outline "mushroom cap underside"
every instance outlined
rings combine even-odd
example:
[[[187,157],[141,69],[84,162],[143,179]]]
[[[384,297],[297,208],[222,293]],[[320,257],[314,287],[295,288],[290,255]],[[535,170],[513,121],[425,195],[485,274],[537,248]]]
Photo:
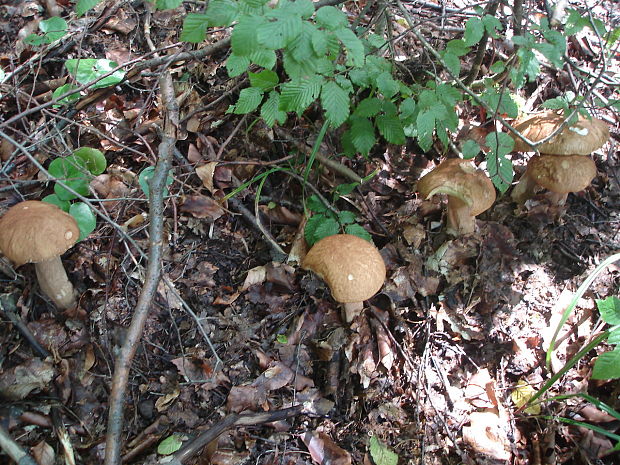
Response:
[[[357,236],[346,234],[338,234],[323,238],[313,246],[303,260],[302,267],[314,272],[327,283],[335,300],[342,303],[361,302],[368,299],[378,292],[384,282],[386,275],[386,270],[384,262],[377,248],[370,242]]]
[[[18,267],[26,263],[35,263],[48,260],[60,255],[73,246],[79,237],[79,228],[74,218],[56,206],[45,202],[37,201],[25,201],[12,206],[0,219],[0,251]]]
[[[527,170],[529,174],[536,183],[550,191],[563,194],[565,193],[578,192],[586,188],[591,182],[596,175],[596,166],[593,160],[589,157],[578,155],[557,156],[553,155],[538,155],[531,158],[528,164]]]
[[[579,114],[577,122],[565,126],[561,132],[549,141],[538,147],[538,151],[542,154],[559,155],[588,155],[603,146],[609,138],[609,126],[603,121],[595,118],[589,119]],[[532,142],[538,142],[544,139],[554,132],[564,122],[564,116],[552,111],[546,111],[515,122],[514,128]],[[526,152],[532,150],[525,142],[511,134],[515,142],[514,151]]]
[[[496,193],[492,182],[482,170],[478,170],[467,160],[456,158],[454,159],[446,159],[433,170],[425,175],[418,181],[417,188],[423,198],[428,199],[436,194],[443,193],[460,199],[471,209],[471,215],[476,216],[490,208],[496,199]]]

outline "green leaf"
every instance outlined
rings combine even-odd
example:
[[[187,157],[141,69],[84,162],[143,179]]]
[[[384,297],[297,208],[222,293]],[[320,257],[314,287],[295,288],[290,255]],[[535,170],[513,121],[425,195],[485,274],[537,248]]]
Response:
[[[107,167],[107,160],[101,151],[97,149],[88,147],[82,147],[73,152],[73,157],[81,161],[77,163],[87,169],[92,175],[98,175],[103,173]]]
[[[356,116],[367,117],[371,117],[375,116],[381,112],[382,106],[382,102],[375,97],[367,97],[367,98],[359,102],[358,106],[355,108],[354,113]]]
[[[63,211],[68,212],[71,205],[70,201],[60,199],[56,194],[50,194],[42,199],[43,202],[49,203],[57,206],[63,210]]]
[[[620,299],[614,296],[610,296],[602,300],[596,299],[597,307],[602,318],[607,324],[612,325],[620,325]]]
[[[513,99],[511,95],[503,91],[498,91],[492,88],[487,90],[479,97],[484,101],[494,110],[496,110],[500,115],[505,114],[511,118],[516,118],[519,112],[517,103]]]
[[[256,32],[259,43],[268,48],[275,50],[287,47],[289,43],[302,33],[302,21],[299,16],[292,14],[287,14],[278,10],[274,10],[273,14],[275,19],[271,21],[266,21],[259,25]]]
[[[206,13],[210,27],[216,26],[219,27],[225,27],[230,25],[236,20],[238,13],[238,3],[233,0],[209,0],[208,7]]]
[[[349,106],[350,102],[348,94],[334,81],[327,81],[322,85],[321,100],[322,106],[325,111],[326,118],[332,128],[337,128],[346,121],[349,116],[350,110]]]
[[[182,3],[182,0],[156,0],[155,5],[156,3],[156,9],[159,10],[177,9]]]
[[[293,57],[298,61],[305,60],[316,57],[312,43],[312,37],[314,32],[319,30],[314,25],[304,20],[302,23],[301,33],[291,41],[288,47]]]
[[[75,191],[79,194],[86,197],[89,193],[89,185],[88,180],[74,173],[74,175],[70,175],[69,179],[61,180],[65,185]],[[59,184],[60,183],[55,183],[54,187],[54,191],[57,197],[62,200],[71,200],[77,198],[77,196],[64,187]]]
[[[340,28],[348,26],[348,20],[345,14],[340,10],[332,6],[325,6],[320,8],[316,12],[316,22],[321,26],[327,29],[332,30],[340,29]]]
[[[356,118],[351,118],[351,126],[350,130],[351,134],[351,141],[356,150],[365,156],[369,153],[370,149],[375,145],[376,141],[373,124],[366,118],[354,117]]]
[[[161,455],[168,455],[172,454],[180,449],[182,445],[182,435],[178,433],[174,433],[163,440],[159,444],[157,448],[157,453]]]
[[[206,30],[209,26],[208,15],[201,13],[188,13],[186,17],[184,18],[180,40],[191,43],[199,43],[205,40],[206,36]]]
[[[347,51],[347,66],[362,67],[365,61],[364,48],[362,42],[349,28],[345,27],[333,31],[345,47]]]
[[[353,212],[347,210],[343,210],[338,213],[338,221],[343,225],[354,223],[356,219],[357,215]]]
[[[446,45],[445,52],[449,53],[458,57],[465,55],[469,53],[470,49],[467,45],[464,40],[457,39],[449,41]]]
[[[382,136],[390,143],[398,145],[401,145],[405,143],[405,136],[402,124],[397,116],[380,115],[377,116],[375,121],[378,129]]]
[[[372,243],[372,237],[361,225],[357,224],[349,224],[345,226],[345,233],[357,236],[368,241]]]
[[[419,113],[416,122],[417,129],[418,135],[418,142],[421,148],[426,152],[431,148],[433,141],[433,135],[435,128],[435,117],[433,111],[425,111]]]
[[[151,166],[146,168],[139,174],[138,179],[139,184],[147,199],[149,198],[150,192],[149,182],[153,176],[155,168]],[[173,183],[174,179],[173,178],[170,170],[167,176],[166,180],[165,185],[168,186]],[[170,194],[166,186],[164,189],[163,196],[166,197]]]
[[[340,196],[347,195],[351,193],[356,187],[360,185],[361,184],[357,182],[353,182],[353,183],[340,184],[335,188],[335,192]]]
[[[503,26],[501,22],[496,17],[486,14],[482,19],[483,25],[484,23],[484,28],[489,36],[495,39],[500,38],[496,30],[503,30]]]
[[[251,62],[257,65],[267,69],[273,69],[276,63],[276,59],[277,59],[275,51],[262,48],[254,52],[249,55]]]
[[[276,337],[276,341],[281,344],[288,344],[288,339],[286,335],[284,334],[278,334]]]
[[[374,464],[377,465],[397,465],[399,458],[397,454],[392,451],[384,444],[377,439],[376,436],[372,436],[369,441],[369,445],[370,455]]]
[[[261,45],[258,43],[257,30],[261,25],[265,23],[265,19],[260,16],[251,16],[245,15],[240,17],[236,26],[235,26],[231,35],[231,46],[234,54],[238,56],[247,56],[262,49]]]
[[[466,22],[465,31],[464,35],[463,40],[467,46],[471,46],[476,44],[482,39],[484,32],[484,27],[480,18],[476,17],[472,17]]]
[[[493,132],[488,134],[485,140],[486,144],[490,149],[486,157],[488,174],[496,188],[503,194],[510,186],[514,175],[511,161],[506,156],[514,147],[514,140],[508,134],[504,133]]]
[[[281,9],[282,9],[300,16],[305,19],[309,19],[315,12],[315,8],[313,2],[310,0],[297,0],[293,1],[286,1],[281,4]]]
[[[81,84],[86,84],[108,73],[113,69],[119,67],[117,63],[107,59],[70,59],[65,61],[65,66],[68,71],[77,82]],[[119,69],[112,74],[99,80],[90,86],[91,90],[113,86],[121,82],[125,76],[125,72]]]
[[[554,98],[544,101],[541,106],[544,108],[568,110],[569,106],[567,101],[564,98],[560,97],[556,97],[558,98]]]
[[[52,161],[48,167],[48,171],[53,178],[61,181],[70,188],[74,190],[81,195],[85,196],[88,195],[89,180],[90,176],[86,169],[81,165],[82,160],[73,156],[62,158],[58,158]],[[54,186],[54,191],[58,198],[62,200],[71,200],[77,197],[72,193],[57,182]]]
[[[499,60],[495,62],[494,62],[489,69],[493,73],[500,73],[504,71],[505,69],[505,64],[503,61]]]
[[[592,373],[591,379],[615,379],[620,378],[620,347],[616,347],[613,351],[607,352],[602,354],[596,359]]]
[[[340,226],[338,222],[334,219],[323,216],[323,220],[319,222],[314,232],[314,240],[318,241],[326,237],[336,234],[340,233]]]
[[[323,31],[318,29],[319,28],[314,27],[311,34],[311,43],[314,51],[317,56],[321,56],[326,54],[328,50],[327,44],[328,40],[327,34]]]
[[[464,159],[471,159],[475,157],[481,150],[479,144],[473,140],[471,138],[462,144],[461,149]]]
[[[287,118],[286,112],[280,110],[280,95],[277,91],[273,91],[269,93],[269,97],[263,104],[261,108],[261,116],[267,125],[271,128],[277,122],[283,125]]]
[[[608,343],[614,345],[620,345],[620,328],[619,328],[610,332],[610,333],[607,340]]]
[[[416,102],[411,98],[407,98],[401,102],[399,110],[400,114],[400,119],[404,124],[408,123],[411,124],[411,120],[416,112]]]
[[[66,34],[67,26],[67,22],[62,18],[54,16],[46,20],[39,21],[39,30],[44,33],[41,37],[35,34],[31,34],[24,39],[24,42],[31,45],[39,46],[45,44],[49,44],[61,38]]]
[[[242,74],[246,71],[249,66],[251,61],[248,56],[239,56],[233,53],[231,53],[226,61],[226,65],[228,73],[230,77],[235,77]]]
[[[446,67],[451,74],[456,77],[460,76],[461,65],[459,57],[451,53],[444,53],[442,58]]]
[[[256,87],[261,89],[264,91],[269,91],[275,87],[279,83],[279,79],[277,74],[273,71],[269,70],[264,70],[257,73],[248,72],[248,76],[252,87]]]
[[[307,79],[302,79],[291,81],[282,85],[281,89],[280,104],[280,109],[287,111],[293,111],[300,114],[311,104],[316,100],[321,90],[324,79],[320,76],[315,75]]]
[[[83,240],[95,230],[96,226],[96,217],[88,205],[82,202],[72,203],[69,209],[69,213],[73,216],[76,221],[80,231],[80,236],[78,240],[79,241]]]
[[[70,84],[65,84],[55,89],[52,95],[54,99],[55,99],[79,87],[69,83]],[[58,101],[58,105],[54,105],[55,109],[65,104],[69,104],[76,101],[80,99],[80,92],[75,93],[70,95]]]
[[[376,84],[379,91],[382,95],[389,99],[395,95],[399,90],[399,86],[397,82],[392,78],[391,74],[387,72],[382,72],[376,79]]]
[[[93,8],[99,3],[103,0],[78,0],[75,6],[75,11],[77,16],[79,17],[81,16],[89,10]]]
[[[251,112],[257,109],[261,102],[263,98],[264,93],[262,89],[254,87],[244,88],[240,93],[239,98],[235,105],[231,106],[233,114],[246,114]],[[227,113],[231,113],[228,110]]]
[[[317,195],[313,195],[306,199],[306,208],[311,211],[317,213],[322,213],[328,211],[326,206]]]
[[[560,32],[553,30],[544,31],[544,35],[547,42],[539,43],[534,45],[534,48],[541,52],[554,65],[560,69],[564,65],[564,55],[566,51],[566,44],[565,37]]]

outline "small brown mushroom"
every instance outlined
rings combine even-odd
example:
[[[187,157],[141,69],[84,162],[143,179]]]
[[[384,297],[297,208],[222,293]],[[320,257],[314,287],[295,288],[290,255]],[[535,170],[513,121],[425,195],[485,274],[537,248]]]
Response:
[[[428,199],[436,194],[444,193],[448,195],[447,218],[447,229],[451,234],[460,235],[473,233],[475,229],[475,217],[492,206],[496,197],[495,189],[491,181],[482,170],[477,170],[468,160],[458,159],[446,159],[433,170],[425,175],[418,181],[417,188],[423,198]]]
[[[609,138],[609,127],[604,121],[597,119],[588,119],[580,114],[576,123],[565,126],[563,130],[550,140],[537,147],[539,153],[554,155],[588,155],[602,146]],[[553,111],[547,111],[518,120],[514,124],[514,128],[532,142],[539,142],[553,133],[564,122],[564,116]],[[514,151],[527,152],[533,150],[517,136],[511,135],[515,141]]]
[[[39,201],[25,201],[15,205],[8,210],[0,220],[0,251],[18,267],[26,263],[35,263],[35,269],[40,288],[55,304],[59,308],[64,309],[75,305],[75,296],[73,286],[68,279],[60,258],[60,255],[73,246],[79,237],[79,228],[74,218],[54,205]]]
[[[523,202],[534,195],[534,191],[537,186],[541,186],[551,192],[550,199],[553,205],[564,205],[569,192],[580,192],[588,186],[596,175],[596,166],[593,160],[589,157],[581,155],[569,155],[565,156],[549,155],[536,155],[529,160],[526,171],[513,191],[511,195],[516,202]]]
[[[335,301],[343,304],[346,322],[351,322],[363,309],[363,302],[376,294],[383,284],[386,276],[386,270],[384,262],[376,247],[371,243],[357,236],[345,234],[338,234],[323,238],[313,246],[303,260],[302,267],[314,272],[326,282]]]

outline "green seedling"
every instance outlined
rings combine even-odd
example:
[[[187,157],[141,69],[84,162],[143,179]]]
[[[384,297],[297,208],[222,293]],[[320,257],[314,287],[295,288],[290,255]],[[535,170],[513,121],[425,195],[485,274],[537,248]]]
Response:
[[[38,26],[40,31],[44,34],[40,35],[34,34],[29,35],[24,39],[24,43],[35,46],[40,46],[50,44],[63,37],[64,37],[67,31],[67,22],[62,18],[54,16],[48,19],[40,21]]]
[[[55,179],[54,194],[49,195],[41,200],[56,205],[74,217],[80,230],[80,241],[85,238],[96,228],[96,217],[88,205],[82,202],[71,202],[78,197],[66,187],[85,197],[89,195],[89,184],[93,177],[104,172],[107,166],[107,162],[102,152],[94,148],[82,147],[67,157],[55,159],[49,164],[48,171]]]
[[[138,179],[139,184],[147,199],[149,199],[150,193],[150,181],[154,175],[155,167],[151,166],[146,168],[139,174]],[[172,171],[170,170],[166,178],[165,186],[169,186],[173,183],[174,179],[172,175]],[[164,187],[163,197],[167,197],[169,195],[169,191],[167,187]]]

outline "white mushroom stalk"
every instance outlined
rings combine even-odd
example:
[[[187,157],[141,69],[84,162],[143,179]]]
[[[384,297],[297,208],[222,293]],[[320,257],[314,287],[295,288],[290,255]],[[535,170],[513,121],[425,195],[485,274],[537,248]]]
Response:
[[[57,308],[64,309],[73,307],[76,303],[74,287],[68,278],[60,257],[58,256],[51,259],[35,263],[35,269],[38,282],[42,292],[46,295],[53,301]]]

